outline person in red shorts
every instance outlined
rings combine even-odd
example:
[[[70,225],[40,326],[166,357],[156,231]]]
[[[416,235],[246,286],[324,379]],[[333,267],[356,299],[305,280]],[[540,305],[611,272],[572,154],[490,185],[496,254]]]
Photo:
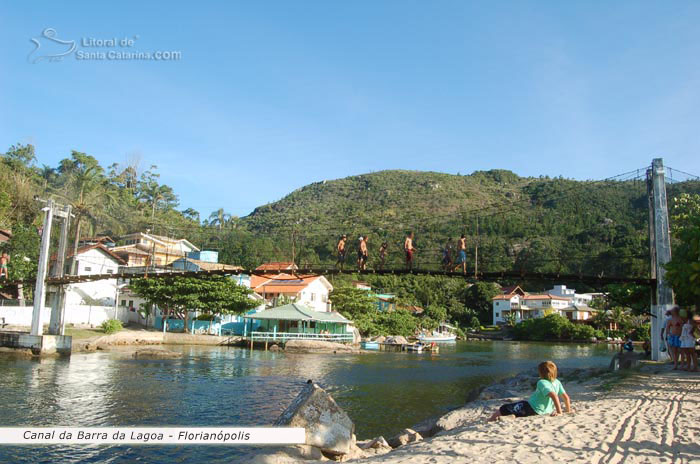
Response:
[[[404,247],[406,255],[406,265],[407,269],[413,269],[414,259],[414,254],[417,249],[413,246],[414,234],[411,230],[407,236],[404,243]]]

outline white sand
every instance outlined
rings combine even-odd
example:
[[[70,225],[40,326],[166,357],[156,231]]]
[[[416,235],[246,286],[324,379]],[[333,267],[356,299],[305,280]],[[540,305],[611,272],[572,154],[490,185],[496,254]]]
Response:
[[[642,371],[623,378],[609,391],[593,391],[593,385],[572,385],[569,390],[576,413],[556,417],[542,416],[519,419],[507,419],[492,423],[482,422],[491,411],[492,402],[475,408],[466,423],[454,430],[443,432],[430,439],[401,447],[386,455],[355,461],[359,463],[432,463],[439,464],[477,462],[502,463],[554,463],[569,462],[592,463],[700,463],[700,374],[672,371],[665,366],[647,366]]]

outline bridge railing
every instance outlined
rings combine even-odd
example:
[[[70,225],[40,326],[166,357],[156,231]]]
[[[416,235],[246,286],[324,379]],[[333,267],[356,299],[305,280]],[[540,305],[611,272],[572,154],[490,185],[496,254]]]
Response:
[[[260,332],[254,331],[249,334],[248,338],[252,341],[272,341],[285,342],[291,340],[311,340],[337,342],[353,342],[354,338],[353,334],[329,334],[307,333],[266,332]]]

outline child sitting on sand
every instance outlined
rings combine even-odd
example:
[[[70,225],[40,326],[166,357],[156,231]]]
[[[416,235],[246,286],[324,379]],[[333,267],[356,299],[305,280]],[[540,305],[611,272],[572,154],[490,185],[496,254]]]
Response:
[[[536,389],[529,399],[502,405],[488,420],[493,421],[498,420],[500,416],[514,415],[517,417],[526,417],[536,415],[550,414],[554,416],[561,414],[562,410],[559,396],[563,397],[566,407],[566,412],[570,413],[573,412],[570,400],[561,383],[557,378],[557,367],[552,361],[546,361],[538,364],[538,370],[540,378],[537,384]]]

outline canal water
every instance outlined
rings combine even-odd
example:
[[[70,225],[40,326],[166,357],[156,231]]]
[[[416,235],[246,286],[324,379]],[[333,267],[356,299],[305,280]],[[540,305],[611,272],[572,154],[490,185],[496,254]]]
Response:
[[[605,345],[502,342],[460,342],[451,346],[443,346],[439,355],[377,352],[362,355],[290,354],[248,350],[240,348],[194,346],[167,347],[184,353],[183,358],[171,360],[133,360],[130,350],[79,354],[66,358],[36,360],[5,356],[0,357],[0,425],[7,426],[254,426],[270,425],[298,393],[307,379],[312,379],[328,390],[356,423],[358,440],[381,435],[388,436],[401,429],[464,404],[471,390],[527,369],[534,370],[538,362],[551,358],[561,367],[605,367],[615,351]],[[193,461],[221,463],[237,462],[245,448],[230,446],[101,446],[0,447],[0,461],[17,463],[130,462],[164,463]]]

